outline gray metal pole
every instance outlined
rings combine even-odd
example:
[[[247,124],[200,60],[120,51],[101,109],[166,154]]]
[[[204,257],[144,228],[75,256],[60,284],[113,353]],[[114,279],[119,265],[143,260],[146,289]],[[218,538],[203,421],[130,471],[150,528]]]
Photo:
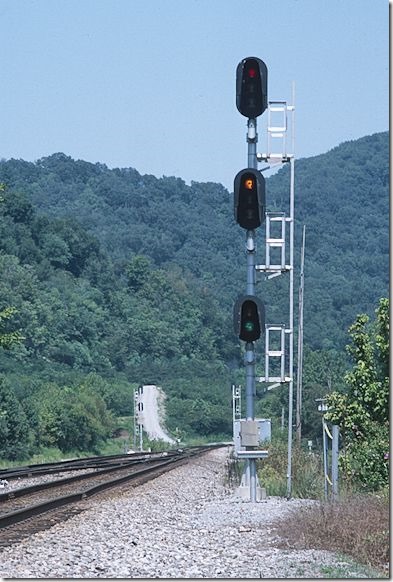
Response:
[[[289,343],[289,371],[290,379],[289,386],[288,405],[289,409],[288,414],[288,453],[287,476],[287,498],[291,498],[292,480],[292,435],[293,395],[293,363],[294,341],[294,299],[293,295],[294,287],[294,248],[295,204],[295,134],[295,84],[293,81],[292,86],[292,156],[290,160],[290,254],[290,265],[289,300],[290,304],[289,309],[289,324],[290,328]]]
[[[254,420],[254,406],[255,384],[255,355],[253,343],[248,342],[246,345],[245,359],[246,367],[246,420]],[[248,467],[250,490],[250,502],[256,502],[256,459],[248,459]]]
[[[248,129],[247,135],[248,151],[248,167],[250,168],[257,169],[256,146],[258,140],[257,127],[257,118],[249,118],[247,123]]]
[[[255,238],[255,231],[254,230],[250,231],[247,231],[246,250],[247,248],[247,283],[246,294],[251,295],[255,295],[255,255],[256,251]]]
[[[289,374],[290,376],[288,402],[288,451],[287,474],[287,498],[291,498],[292,451],[293,397],[293,342],[294,314],[294,299],[293,295],[294,283],[294,160],[293,156],[290,161],[290,248],[289,297],[289,324],[290,328],[289,339]]]
[[[338,468],[339,446],[339,429],[338,425],[333,425],[332,428],[332,492],[333,500],[337,501],[339,496],[338,481]]]
[[[235,393],[235,386],[236,385],[232,384],[232,396],[233,416],[233,440],[234,446],[236,445],[235,426],[236,413],[235,410],[236,406]]]
[[[133,431],[134,432],[133,437],[133,447],[134,451],[136,451],[136,447],[137,427],[137,391],[134,391],[134,408]]]
[[[253,343],[247,342],[246,345],[245,359],[246,367],[246,416],[247,420],[254,420],[254,396],[255,376],[254,363],[255,365],[254,348]]]
[[[254,343],[248,342],[246,345],[245,361],[246,365],[246,416],[247,420],[254,420],[254,400],[256,391],[255,378],[255,356]],[[255,295],[255,256],[256,252],[255,237],[255,231],[249,230],[247,233],[247,239],[246,243],[247,251],[247,295]],[[257,169],[256,146],[258,140],[257,129],[257,120],[250,118],[248,122],[247,142],[248,146],[248,168]],[[250,502],[256,502],[256,459],[249,459],[247,465],[247,471],[249,475],[250,489]]]
[[[302,252],[301,253],[300,279],[299,292],[299,312],[298,335],[298,363],[297,380],[296,403],[296,434],[298,446],[301,447],[302,411],[302,391],[303,369],[303,316],[304,294],[304,265],[305,243],[305,225],[303,225]]]
[[[140,441],[139,445],[140,451],[143,451],[143,425],[141,424],[139,424],[139,441]]]
[[[326,432],[325,427],[325,422],[323,417],[322,417],[323,439],[323,456],[324,478],[324,498],[326,502],[328,498],[328,444]]]

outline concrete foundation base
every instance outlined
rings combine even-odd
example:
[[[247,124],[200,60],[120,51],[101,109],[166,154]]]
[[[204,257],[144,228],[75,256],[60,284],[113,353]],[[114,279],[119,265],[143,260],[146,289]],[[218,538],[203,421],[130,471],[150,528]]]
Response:
[[[241,485],[236,489],[235,494],[243,499],[251,500],[250,499],[250,487],[245,485]],[[256,491],[256,502],[267,499],[266,489],[262,487],[257,486]]]

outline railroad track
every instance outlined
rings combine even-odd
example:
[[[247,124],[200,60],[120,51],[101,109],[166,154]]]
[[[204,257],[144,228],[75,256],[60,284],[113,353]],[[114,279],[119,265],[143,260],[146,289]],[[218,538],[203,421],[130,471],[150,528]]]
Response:
[[[131,481],[138,485],[158,476],[189,460],[190,458],[222,445],[198,447],[158,454],[117,455],[109,457],[93,457],[75,462],[69,461],[59,463],[16,468],[0,472],[0,478],[15,479],[22,476],[35,476],[50,475],[70,470],[77,471],[91,469],[91,471],[11,490],[0,494],[0,545],[6,545],[39,530],[44,529],[83,510],[78,508],[75,504],[103,491],[117,487]],[[57,517],[52,516],[56,509]],[[26,521],[30,522],[26,529]]]
[[[61,472],[74,471],[85,469],[90,469],[108,467],[115,465],[119,465],[133,461],[137,462],[146,460],[150,458],[159,458],[163,456],[171,456],[175,455],[179,452],[175,450],[162,453],[154,453],[144,452],[128,454],[111,455],[88,457],[80,459],[74,459],[57,462],[23,466],[0,470],[0,480],[7,479],[5,480],[27,477],[32,477],[42,475],[48,475]]]

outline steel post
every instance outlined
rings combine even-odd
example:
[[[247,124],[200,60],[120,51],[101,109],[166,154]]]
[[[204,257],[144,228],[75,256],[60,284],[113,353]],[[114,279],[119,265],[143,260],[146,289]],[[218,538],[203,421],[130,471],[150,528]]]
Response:
[[[248,167],[250,168],[257,169],[256,145],[258,140],[257,127],[257,119],[249,118],[247,123],[248,129],[247,135],[248,151]]]
[[[137,426],[137,410],[138,396],[138,392],[134,390],[134,408],[133,427],[133,449],[135,452],[136,448]]]
[[[296,405],[296,431],[297,443],[300,449],[301,443],[302,419],[302,395],[303,373],[303,316],[304,294],[304,265],[305,243],[305,225],[303,225],[303,232],[301,256],[300,278],[299,293],[299,312],[298,335],[298,355]]]
[[[288,451],[287,474],[287,499],[291,497],[292,458],[292,437],[293,415],[293,362],[294,356],[293,351],[294,305],[294,299],[293,295],[294,285],[294,160],[293,156],[290,161],[290,249],[290,255],[289,262],[290,266],[289,277],[289,351],[289,375],[290,379],[289,383],[288,406]]]
[[[324,478],[324,498],[326,502],[328,498],[328,444],[324,418],[322,417],[323,439],[323,456]]]
[[[246,363],[246,416],[247,420],[254,420],[254,400],[256,391],[255,380],[255,352],[253,343],[247,343],[245,359]],[[246,291],[247,295],[255,296],[255,256],[256,252],[255,237],[255,230],[247,231],[247,239],[246,243],[247,253],[247,287]],[[258,140],[257,131],[257,120],[249,118],[248,123],[247,141],[248,147],[248,168],[257,169],[256,145]],[[256,459],[248,459],[247,464],[247,472],[249,476],[250,492],[250,502],[256,502],[256,489],[257,485],[256,470]]]
[[[332,494],[333,500],[337,501],[339,496],[338,481],[338,468],[339,446],[339,429],[338,425],[333,425],[332,428]]]
[[[141,424],[139,424],[139,447],[140,451],[143,451],[143,425]]]

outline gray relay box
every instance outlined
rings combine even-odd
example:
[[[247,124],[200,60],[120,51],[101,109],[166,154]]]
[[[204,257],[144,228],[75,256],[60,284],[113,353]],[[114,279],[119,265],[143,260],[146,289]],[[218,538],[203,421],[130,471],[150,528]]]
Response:
[[[259,419],[251,420],[241,419],[234,421],[234,439],[235,451],[242,450],[246,447],[256,447],[260,445],[264,442],[270,442],[271,438],[271,419]]]

